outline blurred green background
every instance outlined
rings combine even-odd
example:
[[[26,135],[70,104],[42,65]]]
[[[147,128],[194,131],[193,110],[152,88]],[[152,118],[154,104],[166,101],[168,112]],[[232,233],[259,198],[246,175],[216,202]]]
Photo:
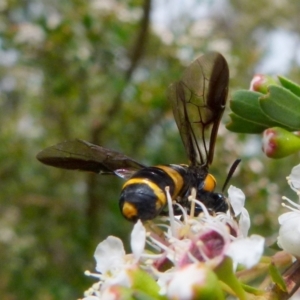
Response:
[[[110,234],[121,237],[128,247],[129,233],[132,225],[120,216],[118,201],[122,179],[61,170],[42,165],[34,158],[41,149],[67,139],[79,138],[122,152],[145,164],[170,163],[186,163],[187,159],[165,95],[166,88],[173,81],[179,78],[187,64],[202,53],[211,50],[219,51],[226,57],[231,71],[230,93],[239,88],[247,88],[254,73],[265,72],[287,76],[300,83],[299,60],[300,2],[283,0],[243,1],[178,1],[100,0],[86,1],[0,0],[0,192],[0,279],[0,298],[8,300],[21,299],[78,299],[94,280],[83,275],[85,269],[94,270],[93,253],[98,243]],[[245,191],[252,222],[251,232],[266,235],[268,243],[275,242],[281,195],[292,196],[285,179],[291,168],[299,162],[299,155],[276,161],[265,158],[260,151],[260,137],[240,135],[229,132],[221,125],[212,171],[221,187],[231,164],[236,158],[242,158],[242,163],[230,183]],[[227,111],[222,121],[228,121]]]

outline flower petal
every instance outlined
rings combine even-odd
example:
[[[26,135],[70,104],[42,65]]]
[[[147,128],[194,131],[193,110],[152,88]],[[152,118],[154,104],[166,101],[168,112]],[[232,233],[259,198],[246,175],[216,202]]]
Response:
[[[110,287],[118,285],[120,286],[129,287],[131,286],[131,281],[126,268],[123,269],[119,271],[116,275],[116,276],[109,278],[104,282],[102,289],[104,290]],[[105,298],[104,298],[102,299],[107,299]]]
[[[248,235],[248,231],[250,227],[251,221],[250,222],[250,217],[248,211],[244,208],[242,208],[242,209],[239,221],[239,227],[243,237],[247,237]]]
[[[201,286],[205,285],[206,281],[206,276],[207,270],[195,264],[190,264],[181,269],[174,273],[173,279],[172,277],[167,288],[167,296],[171,299],[193,299],[194,292],[195,286]]]
[[[118,238],[113,236],[110,236],[103,241],[104,242],[99,243],[95,251],[94,255],[96,262],[96,270],[101,273],[105,273],[109,270],[112,271],[116,268],[120,267],[120,264],[123,264],[124,260],[125,252],[122,241]]]
[[[264,244],[265,239],[262,237],[258,235],[253,235],[249,237],[242,239],[238,239],[234,241],[230,244],[226,254],[232,258],[234,262],[244,265],[246,268],[250,268],[257,264],[263,254]]]
[[[278,245],[287,252],[297,257],[300,257],[300,211],[295,211],[293,212],[285,213],[279,217],[279,222],[281,225],[279,231],[279,235],[277,241]]]
[[[139,259],[144,250],[145,246],[146,238],[146,231],[141,221],[139,219],[136,224],[135,224],[131,233],[131,246],[132,252],[135,258],[138,259]]]
[[[231,205],[234,211],[236,217],[237,216],[241,213],[243,206],[244,208],[245,200],[245,196],[241,189],[239,189],[231,185],[228,190],[228,197]]]
[[[299,190],[300,188],[300,164],[294,167],[293,168],[290,175],[289,176],[291,187],[296,189]]]
[[[224,299],[224,295],[221,289],[218,278],[214,272],[209,268],[203,264],[197,263],[199,264],[191,264],[177,270],[178,271],[173,272],[173,276],[167,284],[166,287],[166,295],[168,299],[180,299],[184,300],[201,299],[216,299],[214,300]]]
[[[293,215],[296,213],[293,211],[288,212],[284,213],[278,217],[278,221],[280,225],[282,225],[286,222],[287,222],[293,218]]]

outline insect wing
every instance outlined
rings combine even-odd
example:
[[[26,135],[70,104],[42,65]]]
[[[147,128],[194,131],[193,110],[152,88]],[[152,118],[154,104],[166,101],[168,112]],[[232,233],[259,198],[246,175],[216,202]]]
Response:
[[[145,167],[145,166],[119,152],[95,145],[82,140],[76,140],[72,141],[66,141],[47,148],[38,153],[37,158],[42,163],[55,167],[72,170],[76,170],[89,171],[104,174],[114,174],[121,177],[128,177],[138,170]]]
[[[188,156],[192,165],[200,164],[208,166],[213,160],[215,142],[220,121],[225,108],[228,89],[229,75],[229,71],[227,63],[224,57],[220,54],[216,52],[210,52],[200,57],[190,64],[184,73],[181,80],[172,84],[168,89],[168,97],[171,102],[175,119]],[[201,147],[197,142],[201,141]]]

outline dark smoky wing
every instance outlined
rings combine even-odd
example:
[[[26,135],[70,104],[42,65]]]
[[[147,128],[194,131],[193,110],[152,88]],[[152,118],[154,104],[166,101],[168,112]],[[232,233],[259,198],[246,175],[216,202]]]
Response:
[[[130,174],[137,171],[145,166],[126,156],[118,152],[99,146],[90,143],[82,140],[75,140],[73,141],[66,141],[47,148],[38,153],[37,158],[42,163],[55,167],[72,170],[79,170],[105,174],[115,174],[122,177],[122,173]]]
[[[205,165],[211,164],[213,160],[215,142],[220,121],[225,108],[227,96],[229,79],[229,71],[227,63],[224,57],[220,54],[216,52],[210,52],[198,58],[188,66],[183,75],[181,80],[170,85],[168,92],[168,97],[172,104],[173,112],[178,128],[188,156],[192,165],[198,164]]]

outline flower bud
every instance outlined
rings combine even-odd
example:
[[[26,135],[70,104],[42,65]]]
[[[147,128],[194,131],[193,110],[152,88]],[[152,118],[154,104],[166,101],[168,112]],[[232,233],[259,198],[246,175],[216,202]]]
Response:
[[[272,84],[278,84],[274,78],[268,75],[256,74],[253,78],[250,83],[250,90],[253,91],[259,92],[265,94],[267,94],[268,90],[268,86]]]
[[[282,158],[294,153],[300,150],[300,139],[297,135],[282,128],[277,127],[266,129],[263,133],[262,151],[270,158]]]

